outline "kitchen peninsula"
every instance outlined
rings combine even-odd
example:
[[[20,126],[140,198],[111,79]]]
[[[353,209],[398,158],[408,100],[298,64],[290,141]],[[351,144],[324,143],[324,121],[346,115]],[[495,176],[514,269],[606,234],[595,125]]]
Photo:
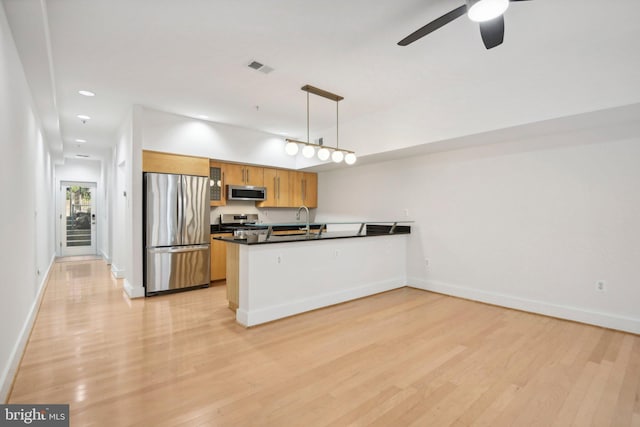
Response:
[[[237,322],[248,327],[335,304],[406,286],[406,269],[407,247],[410,230],[409,222],[391,222],[311,223],[320,232],[310,233],[301,228],[300,233],[291,235],[274,235],[266,233],[239,238],[218,238],[227,243],[227,292],[230,308],[235,309]],[[269,229],[292,224],[261,224]],[[344,228],[351,226],[351,230],[332,232],[332,228]]]

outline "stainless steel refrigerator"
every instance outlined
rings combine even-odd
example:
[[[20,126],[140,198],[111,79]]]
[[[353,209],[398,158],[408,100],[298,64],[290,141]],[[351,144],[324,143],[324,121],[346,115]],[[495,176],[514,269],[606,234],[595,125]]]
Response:
[[[210,233],[209,178],[186,175],[151,173],[144,173],[144,180],[144,281],[147,296],[162,292],[199,286],[208,285],[210,280],[210,252],[209,239]]]

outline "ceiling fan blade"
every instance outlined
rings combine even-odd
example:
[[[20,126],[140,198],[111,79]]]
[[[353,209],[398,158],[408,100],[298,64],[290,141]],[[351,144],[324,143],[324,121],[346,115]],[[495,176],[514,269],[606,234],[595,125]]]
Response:
[[[499,45],[503,43],[504,33],[504,19],[502,15],[488,21],[480,22],[480,32],[486,49],[490,49]]]
[[[427,24],[403,39],[397,45],[404,46],[410,44],[445,25],[466,13],[467,9],[466,5],[463,5]]]

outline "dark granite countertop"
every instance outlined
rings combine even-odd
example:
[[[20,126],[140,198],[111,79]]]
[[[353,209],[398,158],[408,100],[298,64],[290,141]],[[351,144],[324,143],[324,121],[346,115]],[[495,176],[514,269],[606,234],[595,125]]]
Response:
[[[411,226],[397,226],[392,234],[390,231],[392,226],[386,225],[367,224],[366,231],[362,234],[352,231],[344,231],[326,232],[319,234],[311,234],[307,235],[304,233],[299,234],[277,235],[272,235],[268,237],[264,235],[247,236],[243,238],[229,237],[218,237],[219,240],[231,243],[250,245],[281,243],[289,243],[305,241],[315,241],[350,238],[361,238],[379,236],[385,236],[401,234],[410,234]]]
[[[273,231],[283,231],[298,230],[302,227],[299,225],[280,225],[278,226],[273,226]],[[226,233],[231,234],[233,232],[226,230],[221,230],[220,224],[210,224],[210,234]],[[268,225],[259,224],[255,225],[246,226],[255,229],[267,229]],[[323,225],[319,224],[311,224],[310,227],[311,230],[318,230]],[[304,228],[304,225],[301,226]]]

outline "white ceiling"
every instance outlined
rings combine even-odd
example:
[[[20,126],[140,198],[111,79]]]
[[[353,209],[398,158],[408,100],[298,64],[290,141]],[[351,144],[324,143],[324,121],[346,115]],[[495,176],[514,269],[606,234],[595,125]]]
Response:
[[[299,89],[307,83],[346,97],[340,104],[341,145],[371,155],[470,135],[640,102],[640,0],[537,0],[512,4],[505,14],[505,44],[487,52],[482,44],[477,25],[463,17],[405,48],[395,44],[416,29],[461,4],[463,0],[326,0],[322,2],[283,0],[2,0],[37,106],[53,148],[71,156],[79,152],[100,156],[101,150],[112,145],[119,126],[133,104],[193,117],[203,114],[216,121],[304,139],[306,131],[306,94]],[[335,126],[335,103],[311,96],[311,128],[315,133]],[[266,75],[246,67],[254,59],[275,69]],[[81,89],[93,90],[98,96],[87,99],[76,92]],[[93,118],[85,125],[75,115],[86,114]],[[79,147],[73,141],[78,137],[89,141]]]

